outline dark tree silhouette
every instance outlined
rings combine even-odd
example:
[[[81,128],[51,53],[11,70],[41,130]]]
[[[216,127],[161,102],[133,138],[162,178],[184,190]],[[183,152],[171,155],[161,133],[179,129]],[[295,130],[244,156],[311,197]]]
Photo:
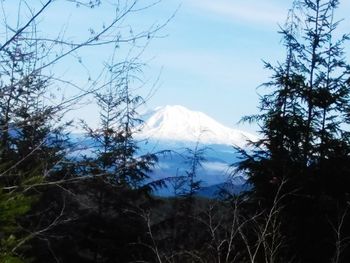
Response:
[[[67,124],[61,118],[85,98],[104,87],[105,83],[100,83],[99,72],[95,72],[97,76],[93,80],[89,75],[87,84],[82,86],[61,77],[57,65],[77,59],[79,64],[83,65],[80,52],[84,49],[127,47],[134,50],[143,50],[145,46],[167,22],[161,25],[154,25],[139,31],[125,30],[125,22],[130,29],[127,18],[150,7],[157,2],[145,4],[137,0],[131,1],[71,0],[34,2],[24,0],[0,2],[3,22],[0,28],[1,35],[0,52],[0,214],[0,262],[20,262],[24,257],[37,259],[38,254],[46,254],[41,257],[44,263],[52,259],[59,260],[53,252],[50,242],[60,240],[60,223],[66,224],[78,218],[81,201],[71,190],[76,190],[70,184],[83,181],[91,175],[91,171],[83,176],[79,166],[73,162],[70,145],[67,140]],[[78,12],[99,7],[103,4],[109,4],[115,11],[112,17],[108,17],[102,27],[89,30],[87,36],[73,37],[60,32],[53,36],[54,30],[47,32],[45,25],[47,12],[63,2]],[[119,170],[118,178],[131,188],[141,187],[149,164],[154,161],[153,155],[140,158],[135,156],[136,146],[131,139],[131,119],[135,112],[130,106],[127,113],[122,113],[124,120],[118,131],[119,160],[125,167]],[[134,101],[120,90],[123,105],[132,105]],[[128,65],[127,60],[132,56],[130,52],[128,57],[117,62],[121,65]],[[68,28],[67,21],[57,21],[60,26]],[[131,175],[132,167],[137,162],[137,172]],[[126,154],[122,160],[122,154]]]
[[[264,207],[270,207],[277,190],[282,181],[286,181],[282,191],[287,194],[283,201],[283,234],[288,237],[290,258],[294,255],[302,262],[330,262],[333,255],[336,241],[333,236],[332,225],[348,206],[350,186],[349,169],[349,156],[350,150],[348,124],[349,102],[349,69],[343,50],[344,42],[348,40],[347,34],[337,38],[337,27],[339,22],[335,20],[334,13],[340,2],[336,0],[307,0],[303,1],[295,1],[286,24],[281,30],[286,51],[286,61],[275,66],[265,63],[266,68],[273,72],[270,82],[263,85],[271,90],[261,97],[260,108],[261,114],[244,118],[248,121],[257,121],[261,128],[262,140],[252,144],[255,150],[252,154],[241,150],[244,159],[238,164],[240,171],[246,171],[253,186],[251,197]],[[344,254],[344,261],[337,262],[346,262],[349,255]],[[345,237],[350,232],[344,232]]]

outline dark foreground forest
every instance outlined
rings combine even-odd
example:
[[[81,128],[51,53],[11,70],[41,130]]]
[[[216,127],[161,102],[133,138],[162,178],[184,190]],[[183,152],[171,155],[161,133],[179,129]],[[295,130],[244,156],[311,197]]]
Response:
[[[26,21],[19,22],[16,29],[6,25],[0,43],[0,263],[35,262],[152,262],[165,263],[169,262],[292,263],[350,263],[350,134],[350,70],[344,48],[349,46],[349,36],[341,34],[336,14],[339,0],[295,0],[285,23],[279,28],[286,56],[284,61],[264,63],[272,77],[260,88],[261,96],[258,115],[243,117],[243,121],[257,123],[260,128],[260,141],[250,142],[247,149],[238,149],[241,159],[235,165],[237,173],[247,174],[250,190],[237,196],[224,193],[220,199],[208,199],[195,196],[201,184],[196,178],[197,169],[204,157],[200,148],[191,150],[186,174],[179,177],[170,174],[168,179],[177,181],[177,197],[161,198],[152,194],[155,189],[166,186],[166,180],[153,181],[148,176],[157,163],[159,153],[139,154],[135,132],[140,123],[137,108],[145,101],[131,88],[142,65],[138,57],[121,61],[113,59],[106,64],[101,82],[91,81],[87,86],[77,87],[65,79],[55,75],[54,66],[84,48],[92,49],[98,46],[111,45],[117,49],[121,45],[147,45],[168,22],[152,27],[145,31],[124,33],[121,25],[125,17],[144,10],[135,7],[138,1],[117,1],[120,6],[111,23],[90,34],[87,38],[75,43],[60,35],[55,38],[46,37],[37,27],[47,8],[52,7],[56,1],[44,1]],[[100,110],[100,128],[92,129],[83,121],[79,124],[95,147],[87,155],[71,137],[69,133],[73,124],[64,117],[86,96],[94,99]],[[102,1],[82,1],[68,0],[73,8],[88,9],[98,8]],[[63,96],[63,87],[75,88],[78,92],[70,97]]]

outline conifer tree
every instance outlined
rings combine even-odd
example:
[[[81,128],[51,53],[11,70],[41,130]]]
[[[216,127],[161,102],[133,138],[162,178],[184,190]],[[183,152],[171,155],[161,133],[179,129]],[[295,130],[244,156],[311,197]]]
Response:
[[[135,66],[126,61],[121,67],[114,65],[109,66],[110,78],[108,81],[108,87],[106,91],[96,93],[97,104],[100,108],[100,127],[95,130],[86,127],[88,131],[88,135],[96,142],[97,146],[94,152],[96,159],[96,164],[102,171],[102,177],[111,184],[121,187],[125,187],[136,190],[141,189],[149,178],[148,174],[157,161],[156,155],[152,154],[147,154],[143,155],[139,153],[139,149],[134,135],[141,127],[142,121],[138,116],[137,109],[145,102],[141,96],[132,94],[130,86],[130,75]]]
[[[91,156],[85,156],[78,166],[78,176],[89,178],[77,186],[75,191],[91,204],[87,209],[82,201],[79,208],[81,215],[74,224],[75,228],[70,228],[66,230],[77,251],[86,251],[85,257],[92,262],[113,262],[117,257],[120,262],[129,262],[136,259],[144,258],[147,253],[141,254],[145,249],[134,245],[145,238],[147,232],[139,209],[148,209],[152,204],[151,189],[158,184],[149,182],[149,173],[157,160],[155,154],[140,154],[134,135],[141,126],[142,122],[138,117],[138,108],[143,102],[142,97],[133,94],[130,87],[132,79],[131,73],[139,66],[128,61],[116,64],[112,62],[107,67],[106,81],[105,88],[96,92],[95,96],[100,112],[100,123],[96,129],[91,128],[84,124],[87,136],[92,143]],[[74,251],[68,248],[69,253],[63,252],[65,258],[70,258]],[[58,250],[63,251],[66,244],[60,244]],[[84,256],[76,255],[77,260],[83,260]],[[84,236],[86,230],[89,234]]]
[[[290,256],[295,253],[301,262],[330,262],[334,247],[331,225],[335,222],[338,214],[346,210],[350,190],[349,165],[349,156],[350,150],[348,124],[350,86],[349,85],[350,69],[345,59],[344,44],[348,39],[347,35],[337,38],[337,27],[339,22],[335,20],[335,11],[339,4],[339,0],[299,0],[294,2],[288,21],[281,31],[286,49],[286,61],[276,66],[266,63],[266,67],[273,72],[270,82],[262,85],[272,90],[261,97],[260,108],[261,114],[245,118],[245,120],[258,122],[261,128],[262,140],[252,144],[255,148],[253,154],[242,151],[244,157],[238,168],[247,172],[253,187],[251,197],[262,207],[269,207],[282,181],[287,181],[282,190],[286,194],[283,205],[284,234],[288,236]]]
[[[87,85],[83,87],[66,79],[58,78],[59,71],[56,67],[60,62],[71,63],[71,57],[79,56],[78,61],[82,64],[79,51],[85,47],[118,47],[131,44],[135,51],[135,45],[148,42],[163,25],[154,25],[150,28],[133,31],[124,30],[127,17],[152,6],[138,1],[118,1],[82,0],[56,1],[50,0],[34,2],[18,0],[20,1],[0,1],[4,16],[1,29],[0,62],[0,261],[16,262],[24,258],[24,253],[37,261],[49,262],[53,257],[58,260],[51,250],[53,243],[59,243],[59,232],[67,229],[57,227],[57,221],[63,214],[71,217],[64,220],[65,224],[77,216],[76,200],[72,201],[71,186],[67,189],[64,180],[76,175],[77,169],[71,158],[67,158],[66,153],[71,150],[67,140],[66,125],[61,118],[72,105],[98,89],[100,83],[89,78]],[[105,3],[114,9],[113,15],[105,19],[100,27],[90,28],[88,36],[80,35],[66,36],[67,21],[59,21],[58,27],[65,28],[65,33],[61,32],[55,35],[54,29],[47,33],[46,17],[49,10],[57,7],[58,2],[65,2],[77,12],[87,9],[97,8]],[[67,98],[62,90],[63,88],[74,89],[73,95]],[[146,171],[149,167],[139,162],[140,171]],[[144,183],[135,179],[135,187]],[[108,176],[108,180],[112,181],[118,177]],[[42,230],[49,231],[51,235],[46,236]],[[83,175],[91,175],[94,171],[90,170]],[[23,248],[29,248],[29,242],[32,247],[25,253]],[[71,255],[78,254],[76,249]],[[149,157],[151,164],[154,157]],[[123,138],[128,136],[121,132]],[[62,97],[62,101],[54,96]],[[66,214],[64,209],[70,209]],[[73,224],[66,228],[77,226]],[[112,171],[107,168],[108,174]],[[143,174],[139,173],[135,178]],[[53,232],[51,226],[55,226]]]
[[[43,75],[40,69],[42,61],[38,60],[38,54],[42,48],[36,40],[23,43],[19,40],[14,40],[1,50],[0,54],[2,65],[1,69],[0,102],[0,189],[1,194],[0,203],[2,214],[1,223],[4,227],[1,232],[0,242],[2,243],[1,253],[10,258],[19,258],[20,244],[25,244],[24,240],[29,240],[27,232],[30,232],[30,223],[25,222],[25,216],[31,208],[34,201],[38,200],[39,192],[30,189],[48,179],[60,170],[58,163],[63,160],[65,153],[68,149],[67,138],[63,131],[65,126],[54,125],[53,120],[57,120],[61,117],[59,108],[48,105],[45,101],[45,97],[50,86],[50,78]],[[29,229],[22,227],[25,223]],[[22,221],[17,220],[21,217]]]

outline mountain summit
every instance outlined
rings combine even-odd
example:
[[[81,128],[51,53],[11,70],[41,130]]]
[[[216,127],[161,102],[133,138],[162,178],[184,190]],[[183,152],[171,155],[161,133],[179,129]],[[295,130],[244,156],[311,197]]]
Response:
[[[215,144],[234,145],[242,147],[246,144],[247,140],[256,140],[256,136],[239,130],[229,128],[223,125],[201,112],[197,111],[192,111],[182,106],[176,105],[174,106],[170,106],[158,107],[142,116],[143,117],[144,123],[139,135],[140,137],[153,139],[189,142],[194,142],[198,141],[204,144]]]

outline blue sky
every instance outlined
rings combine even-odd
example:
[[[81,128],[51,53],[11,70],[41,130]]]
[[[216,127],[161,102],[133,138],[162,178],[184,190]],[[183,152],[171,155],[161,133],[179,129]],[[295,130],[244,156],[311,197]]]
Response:
[[[181,104],[192,109],[203,111],[226,125],[233,127],[240,119],[244,115],[257,112],[259,85],[268,80],[270,72],[264,70],[262,60],[274,63],[284,58],[284,50],[281,44],[278,25],[284,23],[288,10],[292,4],[293,0],[186,0],[181,2],[181,6],[175,17],[166,30],[170,34],[167,38],[155,40],[148,51],[156,53],[155,66],[164,66],[159,90],[149,103],[150,106],[161,104]],[[350,6],[350,1],[342,1],[339,11],[339,18],[349,16]],[[178,2],[173,0],[167,0],[167,10],[175,7]],[[241,126],[241,128],[254,131],[257,127]],[[349,20],[342,23],[342,28],[349,28]]]
[[[192,109],[203,111],[218,120],[231,127],[236,124],[243,115],[255,113],[258,100],[256,88],[267,79],[268,74],[263,68],[262,59],[275,61],[283,56],[283,49],[279,48],[280,38],[277,32],[278,24],[283,22],[290,1],[271,1],[267,4],[261,4],[262,1],[199,1],[191,0],[182,3],[181,7],[169,27],[169,34],[167,38],[155,41],[157,53],[155,64],[164,66],[162,77],[162,84],[158,92],[153,98],[152,104],[181,104]]]
[[[259,85],[268,80],[270,73],[263,68],[263,60],[273,63],[283,59],[284,51],[280,41],[280,36],[277,32],[279,24],[283,24],[288,11],[292,4],[292,0],[163,0],[157,5],[145,10],[131,14],[123,22],[121,30],[128,31],[130,26],[136,32],[144,30],[155,24],[162,24],[176,11],[174,18],[166,25],[148,45],[141,58],[147,65],[140,77],[147,83],[137,92],[146,97],[155,83],[156,91],[147,102],[147,107],[151,109],[157,106],[177,104],[203,112],[230,127],[235,127],[242,116],[257,112]],[[88,28],[98,29],[108,22],[114,11],[106,1],[102,1],[102,6],[91,10],[75,7],[61,0],[57,0],[40,20],[40,29],[44,34],[55,35],[64,29],[65,36],[72,40],[80,39],[88,35]],[[76,56],[65,59],[53,70],[62,77],[84,86],[88,76],[95,76],[112,52],[110,48],[82,49]],[[93,105],[79,107],[79,111],[72,111],[67,117],[78,118],[82,116],[94,127],[98,115],[96,109]],[[341,30],[349,29],[350,0],[342,0],[338,16],[346,19],[341,26]],[[16,18],[10,15],[16,10],[16,1],[5,1],[9,20]],[[116,55],[122,60],[126,55],[127,46]],[[153,0],[141,0],[139,6],[150,4]],[[253,131],[257,127],[237,126],[243,129]],[[85,67],[81,67],[77,57],[81,57]],[[141,49],[134,49],[135,55]]]

